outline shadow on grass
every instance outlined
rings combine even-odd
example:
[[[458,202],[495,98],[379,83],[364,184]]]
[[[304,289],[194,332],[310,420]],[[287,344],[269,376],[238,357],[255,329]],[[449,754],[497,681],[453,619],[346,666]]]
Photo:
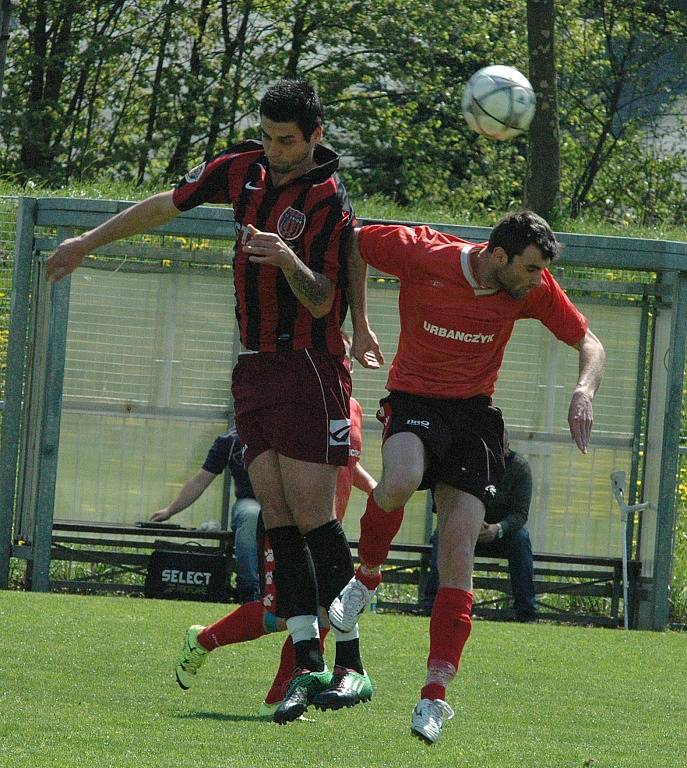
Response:
[[[194,719],[213,720],[225,722],[260,722],[271,723],[272,721],[270,717],[255,715],[244,715],[227,713],[204,711],[195,711],[193,712],[177,712],[173,715],[180,719]]]

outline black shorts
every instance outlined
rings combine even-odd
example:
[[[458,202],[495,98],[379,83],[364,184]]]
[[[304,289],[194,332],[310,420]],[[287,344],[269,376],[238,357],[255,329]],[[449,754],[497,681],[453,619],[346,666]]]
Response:
[[[504,471],[504,425],[501,410],[492,405],[490,397],[480,396],[467,399],[444,399],[420,396],[401,392],[393,392],[381,401],[377,417],[384,424],[383,441],[400,432],[410,432],[420,437],[428,454],[429,464],[419,489],[433,488],[437,482],[442,482],[471,494],[483,501],[492,497]]]

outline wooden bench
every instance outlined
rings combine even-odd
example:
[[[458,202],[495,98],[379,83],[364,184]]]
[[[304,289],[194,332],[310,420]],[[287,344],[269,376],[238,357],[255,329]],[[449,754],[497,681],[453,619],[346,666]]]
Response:
[[[539,619],[617,627],[622,621],[620,607],[623,591],[622,558],[541,553],[534,553],[534,582]],[[414,585],[418,588],[416,601],[386,599],[382,587],[377,603],[377,609],[428,615],[429,609],[423,605],[423,594],[430,568],[431,544],[392,544],[390,557],[383,568],[384,583]],[[509,619],[513,617],[510,607],[511,590],[507,561],[499,558],[478,557],[475,561],[473,583],[477,598],[473,608],[474,615],[494,619]],[[628,566],[630,627],[634,625],[634,617],[641,566],[640,561],[630,560]],[[589,612],[575,605],[577,598],[604,598],[608,609],[603,613]],[[568,598],[568,607],[560,607],[561,598]],[[357,542],[353,541],[350,546],[357,553]]]
[[[207,552],[225,555],[228,563],[227,574],[228,579],[234,569],[233,548],[233,532],[224,530],[203,531],[192,528],[151,527],[112,523],[86,522],[72,520],[54,519],[50,561],[78,562],[107,565],[106,570],[95,570],[88,577],[79,579],[50,579],[50,588],[105,592],[143,593],[143,583],[133,583],[121,580],[122,576],[133,574],[145,577],[151,552],[159,548],[178,549],[193,552]]]
[[[229,531],[202,531],[186,528],[151,528],[122,524],[85,522],[55,519],[50,560],[104,564],[108,569],[94,572],[86,578],[50,580],[51,587],[89,591],[143,593],[143,584],[122,582],[120,577],[129,574],[145,575],[151,551],[159,547],[177,548],[192,547],[193,551],[212,551],[226,554],[230,565],[228,577],[233,569],[233,533]],[[614,627],[623,622],[620,608],[623,590],[621,558],[540,553],[534,553],[534,574],[539,618],[543,619]],[[425,615],[429,613],[422,600],[430,566],[431,544],[392,544],[390,557],[383,568],[385,585],[412,585],[416,596],[414,601],[386,599],[382,587],[377,604],[377,609]],[[475,615],[493,619],[513,618],[509,607],[511,593],[507,562],[503,559],[478,557],[475,562],[473,583],[477,593],[473,611]],[[628,563],[630,626],[634,625],[634,616],[641,566],[639,561],[632,560]],[[578,598],[604,598],[608,607],[605,613],[591,613],[573,605],[564,608],[554,602],[561,597],[573,603]],[[213,542],[209,547],[186,544],[189,540]],[[351,548],[356,554],[358,541],[350,541]]]

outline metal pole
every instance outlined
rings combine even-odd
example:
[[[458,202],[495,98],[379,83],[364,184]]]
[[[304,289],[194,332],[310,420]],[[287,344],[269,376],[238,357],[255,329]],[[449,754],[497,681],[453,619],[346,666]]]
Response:
[[[29,314],[29,298],[34,242],[34,230],[37,204],[35,199],[21,198],[18,212],[7,359],[7,374],[2,431],[0,438],[0,589],[8,586],[16,490],[23,389],[27,354],[27,330]]]
[[[654,590],[652,610],[652,629],[663,630],[669,621],[669,597],[671,585],[675,528],[677,477],[679,454],[680,431],[687,341],[687,272],[679,272],[674,282],[668,366],[668,376],[662,442],[660,476],[657,504],[657,525],[654,556]]]

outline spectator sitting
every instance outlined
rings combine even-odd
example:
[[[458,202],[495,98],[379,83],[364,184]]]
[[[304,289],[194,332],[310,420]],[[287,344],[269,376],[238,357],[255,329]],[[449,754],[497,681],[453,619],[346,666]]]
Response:
[[[243,460],[242,445],[235,428],[231,427],[228,431],[216,438],[201,469],[185,483],[173,501],[151,515],[150,520],[156,522],[164,521],[193,504],[227,466],[232,475],[236,500],[231,511],[231,529],[234,533],[234,550],[237,581],[237,602],[242,603],[251,602],[260,598],[260,583],[256,542],[258,517],[260,506],[255,497]]]

